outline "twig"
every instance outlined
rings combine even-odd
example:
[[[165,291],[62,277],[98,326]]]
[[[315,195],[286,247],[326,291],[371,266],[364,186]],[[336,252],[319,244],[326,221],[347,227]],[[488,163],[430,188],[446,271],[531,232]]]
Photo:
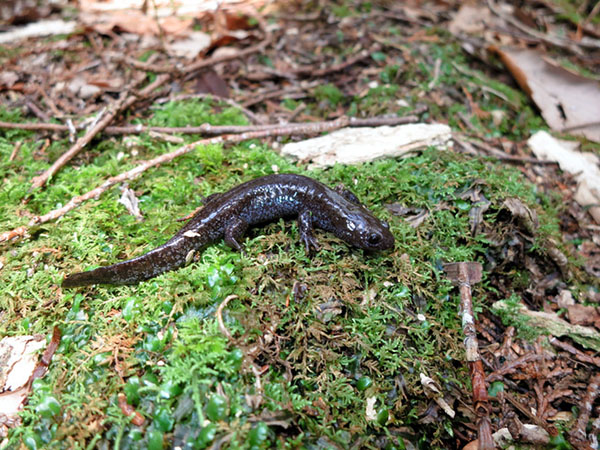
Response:
[[[599,396],[600,373],[595,373],[590,381],[585,395],[580,404],[580,412],[575,425],[569,433],[570,437],[576,444],[579,449],[582,444],[586,444],[586,430],[592,410],[595,399]]]
[[[473,145],[479,148],[498,160],[517,163],[524,163],[540,165],[554,165],[559,164],[555,161],[545,160],[540,160],[536,158],[521,157],[510,155],[484,142],[473,140],[463,140],[456,132],[453,135],[454,140],[467,149]]]
[[[441,58],[437,58],[434,65],[434,70],[432,80],[429,82],[428,87],[429,90],[433,89],[439,78],[441,66],[441,62],[442,62]]]
[[[545,430],[550,434],[556,434],[554,427],[543,420],[533,413],[531,411],[528,407],[524,405],[509,392],[505,391],[502,395],[515,408],[528,418],[529,420]]]
[[[225,325],[222,316],[222,312],[230,300],[234,299],[238,297],[237,295],[229,295],[224,299],[218,307],[216,311],[216,316],[219,328],[222,334],[224,334],[228,339],[231,342],[233,339],[231,334]]]
[[[9,161],[14,161],[22,145],[22,141],[18,141],[15,145],[11,154],[9,158]]]
[[[449,279],[458,284],[461,298],[460,311],[465,338],[464,343],[472,383],[474,411],[478,419],[478,431],[479,449],[496,449],[491,432],[491,424],[489,416],[491,409],[489,402],[484,370],[479,351],[473,312],[471,292],[471,285],[477,283],[481,280],[482,265],[471,261],[445,264],[444,269]]]
[[[542,41],[559,47],[568,49],[580,57],[584,57],[585,54],[580,47],[587,47],[596,49],[600,48],[600,41],[588,39],[584,41],[583,39],[578,43],[571,40],[543,33],[531,28],[512,16],[505,15],[499,8],[497,8],[493,0],[487,0],[488,6],[492,12],[520,30]]]
[[[369,58],[371,53],[367,50],[363,50],[357,54],[350,57],[341,63],[330,65],[322,69],[315,69],[313,66],[301,67],[289,71],[297,76],[318,78],[337,72],[341,71],[365,59]]]
[[[261,377],[264,372],[261,368],[257,366],[252,357],[246,352],[244,352],[244,362],[250,366],[252,372],[255,377],[255,388],[257,394],[253,395],[256,408],[262,401],[261,395],[262,393],[262,386]],[[218,307],[215,313],[220,331],[226,336],[229,342],[233,344],[233,337],[225,325],[222,316],[223,310],[231,300],[239,297],[233,293],[225,298]]]
[[[563,342],[553,336],[549,338],[549,342],[554,346],[559,348],[571,354],[579,361],[585,363],[592,364],[600,368],[600,357],[590,356],[571,345],[567,343]]]
[[[133,94],[129,96],[128,91],[124,91],[116,102],[109,106],[104,117],[100,120],[81,137],[76,142],[71,148],[57,159],[52,166],[39,176],[33,178],[32,183],[32,189],[38,188],[44,185],[49,178],[55,174],[70,160],[76,155],[100,132],[109,125],[109,124],[120,112],[125,110],[135,103],[139,98],[144,98],[170,79],[171,75],[163,75],[156,78],[156,80],[147,86],[137,95]]]
[[[535,353],[529,352],[514,360],[506,363],[500,368],[496,370],[492,373],[486,377],[486,381],[490,383],[497,380],[502,380],[505,375],[516,370],[519,367],[530,362],[540,360],[541,356]]]
[[[150,168],[170,161],[185,154],[189,153],[199,146],[215,144],[231,144],[253,139],[257,139],[269,137],[295,135],[311,135],[338,129],[348,125],[350,121],[346,116],[332,121],[322,122],[292,126],[286,125],[276,129],[271,129],[234,135],[227,135],[199,140],[185,145],[171,152],[159,156],[151,160],[142,163],[130,170],[110,178],[99,186],[84,194],[74,197],[63,206],[40,216],[35,216],[30,220],[28,227],[39,225],[56,219],[64,215],[86,201],[99,196],[113,186],[121,182],[134,179]],[[25,237],[29,231],[27,227],[20,227],[0,234],[0,243],[13,239]]]
[[[195,134],[211,136],[216,136],[226,134],[237,134],[278,129],[283,126],[280,124],[273,124],[242,126],[230,125],[217,126],[209,124],[203,124],[196,127],[161,127],[137,125],[115,126],[109,126],[105,128],[103,132],[110,135],[153,133],[151,132],[170,134]],[[394,126],[418,121],[417,115],[407,115],[409,116],[395,117],[349,118],[348,126],[355,127],[369,127],[387,125]],[[0,122],[0,128],[29,130],[32,131],[48,131],[61,132],[70,131],[70,127],[66,125],[47,123],[22,123]],[[304,126],[308,123],[302,122],[296,123],[289,123],[285,126],[294,127]],[[414,114],[421,114],[427,108],[417,108]]]
[[[272,90],[262,93],[258,95],[254,94],[247,100],[241,104],[246,108],[258,103],[261,103],[266,100],[274,98],[278,98],[284,95],[286,99],[297,99],[307,97],[308,95],[305,90],[309,89],[321,83],[310,82],[312,83],[305,85],[301,88],[285,88]]]

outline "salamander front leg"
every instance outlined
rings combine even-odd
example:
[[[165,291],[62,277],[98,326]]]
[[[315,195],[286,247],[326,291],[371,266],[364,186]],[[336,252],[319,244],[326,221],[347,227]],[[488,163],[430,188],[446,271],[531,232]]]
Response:
[[[310,211],[306,210],[299,214],[298,219],[298,224],[300,236],[302,241],[305,245],[307,254],[308,252],[309,254],[312,247],[315,251],[319,250],[318,240],[313,236],[312,215]]]
[[[227,245],[239,251],[243,252],[243,248],[238,241],[242,238],[245,232],[248,227],[248,223],[243,220],[239,218],[234,218],[229,221],[225,229],[224,238]]]

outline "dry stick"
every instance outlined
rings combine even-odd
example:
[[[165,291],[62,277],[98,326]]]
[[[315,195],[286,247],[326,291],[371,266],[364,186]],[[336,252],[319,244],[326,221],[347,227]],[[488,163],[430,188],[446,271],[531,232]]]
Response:
[[[38,188],[44,185],[50,177],[57,173],[62,167],[76,155],[100,132],[109,125],[118,114],[131,106],[138,98],[146,96],[170,79],[169,75],[158,76],[154,82],[150,84],[140,91],[139,95],[128,95],[128,91],[124,91],[116,102],[109,106],[103,118],[100,120],[81,137],[76,142],[71,148],[57,159],[52,166],[39,176],[33,178],[32,183],[32,189]]]
[[[238,295],[232,294],[225,298],[218,307],[216,311],[216,315],[219,328],[222,334],[226,336],[228,340],[231,344],[235,343],[232,336],[230,332],[225,325],[224,321],[222,316],[223,310],[231,300],[238,298]],[[248,355],[244,353],[244,362],[250,365],[252,372],[255,377],[255,388],[257,393],[262,393],[262,387],[261,378],[263,371],[257,366],[252,358]]]
[[[493,147],[493,146],[485,142],[479,141],[472,139],[461,139],[458,134],[455,133],[453,138],[467,149],[469,145],[473,145],[490,154],[490,156],[501,161],[520,163],[527,163],[539,165],[554,165],[559,164],[555,161],[547,160],[541,160],[536,158],[513,156]],[[463,135],[462,137],[467,137]]]
[[[143,162],[133,169],[110,178],[94,189],[82,195],[74,197],[62,207],[51,211],[41,216],[34,216],[30,221],[27,227],[23,226],[0,234],[0,243],[16,238],[21,238],[27,235],[28,228],[54,220],[72,210],[85,201],[97,197],[113,186],[121,182],[134,179],[150,168],[170,161],[178,157],[191,152],[198,146],[222,143],[238,143],[247,140],[278,136],[318,134],[322,132],[335,130],[347,126],[350,121],[346,116],[332,121],[304,124],[293,126],[282,126],[277,129],[272,129],[233,135],[227,135],[199,140],[185,145],[172,152],[161,155],[151,160]]]
[[[580,413],[575,425],[569,434],[572,440],[579,445],[586,443],[586,430],[592,410],[594,402],[600,393],[599,391],[600,383],[600,373],[596,373],[590,380],[586,393],[580,405]]]
[[[478,419],[478,428],[479,450],[496,449],[492,436],[489,414],[491,409],[488,397],[484,371],[478,347],[471,296],[471,285],[477,283],[481,280],[482,265],[478,263],[472,262],[459,262],[444,265],[444,269],[448,277],[459,286],[461,300],[460,311],[465,338],[464,342],[469,369],[472,382],[474,410]]]
[[[82,150],[85,145],[91,141],[94,136],[108,126],[114,117],[131,106],[139,98],[135,95],[128,96],[124,92],[117,102],[109,107],[109,113],[82,137],[46,171],[41,175],[33,179],[32,188],[40,187],[63,166],[78,153]],[[208,66],[242,57],[255,52],[263,50],[271,41],[272,35],[264,28],[266,35],[265,39],[259,44],[247,48],[234,55],[226,55],[221,57],[205,59],[184,68],[181,72],[187,74]],[[147,86],[139,93],[139,97],[144,97],[165,83],[172,78],[173,67],[169,67],[168,74],[159,75],[155,81]],[[263,23],[260,19],[258,23]]]
[[[216,311],[216,315],[219,328],[222,334],[225,335],[230,342],[233,343],[233,338],[231,334],[225,325],[222,315],[222,312],[230,300],[237,298],[239,296],[233,294],[226,297],[221,303],[218,307]]]
[[[216,126],[206,123],[199,126],[193,127],[163,127],[136,125],[118,126],[109,126],[105,128],[103,132],[110,135],[131,134],[140,134],[146,132],[153,132],[169,134],[199,134],[212,136],[226,134],[235,134],[280,129],[284,125],[278,124],[274,124],[239,126],[232,125]],[[370,127],[387,125],[391,126],[404,124],[418,121],[417,115],[413,115],[398,117],[350,118],[347,126],[354,127]],[[0,128],[51,131],[60,131],[64,132],[69,131],[69,127],[65,125],[46,123],[20,123],[0,122]],[[308,124],[304,122],[295,123],[291,122],[284,126],[295,127]],[[423,112],[423,108],[417,108],[414,114],[419,114]]]
[[[325,76],[335,72],[339,72],[361,61],[370,57],[371,52],[367,50],[363,50],[357,54],[349,57],[344,61],[340,63],[331,65],[322,69],[317,69],[313,66],[301,67],[294,69],[288,72],[297,76],[317,78]]]
[[[582,362],[597,365],[595,366],[600,367],[600,357],[592,356],[588,355],[569,344],[561,341],[553,336],[549,338],[549,342],[554,346],[559,348],[573,355],[577,360]]]
[[[540,32],[526,25],[511,15],[504,14],[497,6],[493,0],[487,0],[488,6],[492,12],[504,20],[508,22],[523,32],[540,40],[558,47],[565,48],[571,51],[582,58],[585,54],[580,47],[600,48],[600,42],[595,40],[587,42],[575,42],[571,40]]]

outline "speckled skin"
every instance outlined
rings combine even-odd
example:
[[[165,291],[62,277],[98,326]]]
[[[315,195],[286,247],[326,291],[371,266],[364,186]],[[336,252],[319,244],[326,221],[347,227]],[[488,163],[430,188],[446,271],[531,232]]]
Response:
[[[194,251],[222,238],[232,247],[242,251],[239,241],[248,227],[281,218],[297,217],[300,235],[308,252],[311,248],[318,249],[317,242],[312,232],[314,226],[330,232],[352,245],[367,250],[382,250],[394,247],[394,238],[385,222],[381,221],[359,203],[357,198],[349,191],[343,189],[333,190],[318,181],[304,176],[292,174],[276,174],[258,178],[239,185],[227,192],[210,196],[205,205],[190,221],[165,244],[139,257],[93,270],[69,275],[63,280],[62,287],[72,287],[93,284],[135,284],[184,265]]]

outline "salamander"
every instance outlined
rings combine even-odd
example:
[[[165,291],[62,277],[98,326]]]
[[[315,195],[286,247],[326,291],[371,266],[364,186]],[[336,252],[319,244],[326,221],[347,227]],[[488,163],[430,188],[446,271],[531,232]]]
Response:
[[[88,271],[71,274],[65,277],[62,283],[62,287],[73,287],[94,284],[136,284],[185,265],[195,251],[223,238],[230,247],[243,251],[240,241],[248,227],[269,222],[279,218],[297,218],[300,237],[308,253],[311,249],[318,250],[318,243],[313,233],[314,226],[334,234],[352,246],[367,250],[384,250],[394,247],[394,238],[386,222],[381,221],[362,205],[354,194],[342,187],[335,190],[309,177],[293,174],[274,174],[257,178],[241,184],[224,193],[214,194],[205,199],[204,206],[166,243],[138,257]]]

